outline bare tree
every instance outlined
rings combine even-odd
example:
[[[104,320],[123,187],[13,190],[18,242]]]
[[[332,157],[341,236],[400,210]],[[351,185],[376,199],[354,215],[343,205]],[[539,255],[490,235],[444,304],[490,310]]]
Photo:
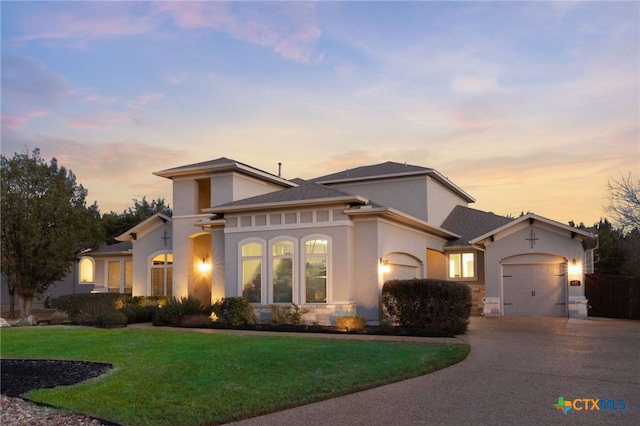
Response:
[[[634,180],[630,171],[626,176],[621,173],[619,179],[611,177],[608,182],[609,200],[609,205],[605,206],[605,211],[611,214],[613,219],[618,222],[623,230],[634,229],[640,229],[640,178]]]

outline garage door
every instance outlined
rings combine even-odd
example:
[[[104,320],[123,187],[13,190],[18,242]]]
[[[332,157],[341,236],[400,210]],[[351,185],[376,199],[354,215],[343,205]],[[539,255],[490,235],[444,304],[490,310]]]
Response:
[[[567,316],[567,304],[565,268],[564,264],[529,264],[525,265],[503,265],[503,311],[505,316]]]

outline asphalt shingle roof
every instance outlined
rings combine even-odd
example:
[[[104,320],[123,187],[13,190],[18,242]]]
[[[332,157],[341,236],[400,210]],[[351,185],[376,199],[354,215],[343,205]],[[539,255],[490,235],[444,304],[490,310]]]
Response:
[[[340,197],[356,196],[350,193],[311,182],[303,183],[299,186],[248,198],[247,198],[224,204],[214,207],[217,209],[229,207],[237,207],[249,205],[255,205],[276,203],[293,202],[318,199],[330,199]]]
[[[409,173],[416,174],[423,173],[427,174],[433,171],[433,169],[394,162],[387,162],[374,165],[357,167],[353,169],[349,169],[339,172],[315,178],[311,180],[317,182],[321,182],[337,180],[361,178],[385,176],[386,175],[396,175]]]
[[[500,227],[514,220],[504,216],[500,216],[490,212],[486,212],[463,206],[456,206],[442,224],[441,228],[462,236],[461,238],[449,241],[445,246],[470,246],[469,241],[477,237]]]

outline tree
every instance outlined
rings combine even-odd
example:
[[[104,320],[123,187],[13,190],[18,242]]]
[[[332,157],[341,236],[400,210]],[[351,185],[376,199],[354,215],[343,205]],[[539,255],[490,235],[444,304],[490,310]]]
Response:
[[[116,242],[115,238],[145,220],[157,213],[162,213],[170,217],[172,216],[172,211],[163,198],[159,198],[148,202],[145,197],[140,201],[133,198],[134,206],[130,207],[119,214],[112,211],[103,215],[101,221],[101,227],[105,237],[104,241],[108,244],[112,244]]]
[[[605,207],[605,211],[611,214],[621,227],[623,231],[635,228],[640,229],[640,178],[634,180],[630,171],[625,177],[621,172],[619,179],[611,177],[608,182],[609,200],[609,205]]]
[[[0,155],[2,193],[1,204],[2,219],[1,230],[1,271],[7,278],[10,294],[18,294],[22,317],[30,316],[33,298],[42,295],[52,283],[61,279],[68,273],[73,262],[81,249],[94,247],[99,239],[99,212],[96,203],[87,208],[85,200],[88,191],[81,185],[77,184],[75,175],[59,165],[54,157],[48,165],[40,156],[40,150],[36,148],[32,153],[16,154],[10,159]]]
[[[594,267],[597,274],[604,274],[619,275],[622,266],[625,261],[625,252],[623,248],[623,234],[619,229],[615,229],[611,223],[606,218],[601,220],[596,224],[598,235],[599,250],[598,251],[598,260]]]

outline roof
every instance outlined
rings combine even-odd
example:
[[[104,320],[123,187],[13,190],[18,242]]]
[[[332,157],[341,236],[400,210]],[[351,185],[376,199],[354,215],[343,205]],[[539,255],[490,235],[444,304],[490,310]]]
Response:
[[[442,224],[441,228],[448,230],[460,235],[460,238],[448,241],[445,247],[466,247],[471,246],[470,241],[479,236],[509,223],[514,219],[503,216],[497,215],[491,212],[482,211],[459,205],[452,211]]]
[[[118,242],[110,245],[106,244],[101,244],[97,249],[87,251],[83,255],[91,256],[96,255],[120,254],[128,252],[132,249],[132,244],[129,240],[124,242]]]
[[[434,169],[388,161],[384,163],[354,168],[312,179],[312,181],[325,183],[329,182],[349,180],[370,179],[376,177],[396,176],[406,174],[427,174],[433,171]]]
[[[125,232],[116,238],[116,240],[121,241],[131,241],[137,239],[136,234],[141,233],[151,226],[154,221],[160,220],[163,222],[167,222],[172,223],[172,218],[162,213],[158,212]]]
[[[197,174],[216,173],[230,171],[235,171],[285,186],[295,186],[295,184],[281,177],[238,161],[224,157],[217,159],[171,168],[156,172],[153,172],[154,175],[170,179],[177,177]]]
[[[342,183],[372,180],[424,175],[431,177],[452,191],[460,196],[468,202],[475,202],[474,198],[434,169],[388,161],[384,163],[359,167],[311,179],[314,182],[328,185]]]
[[[363,197],[351,194],[347,192],[331,188],[311,182],[307,182],[299,181],[303,184],[299,186],[243,199],[202,210],[208,213],[217,213],[242,210],[248,210],[257,208],[280,207],[287,205],[294,205],[315,204],[331,202],[338,202],[364,204],[368,203],[367,199]]]
[[[539,221],[555,227],[569,232],[573,235],[580,235],[585,237],[587,245],[591,245],[596,239],[595,235],[585,229],[577,228],[573,226],[564,224],[532,213],[528,213],[500,227],[493,229],[474,238],[470,242],[474,244],[478,243],[487,238],[524,221],[528,221],[532,223]]]

